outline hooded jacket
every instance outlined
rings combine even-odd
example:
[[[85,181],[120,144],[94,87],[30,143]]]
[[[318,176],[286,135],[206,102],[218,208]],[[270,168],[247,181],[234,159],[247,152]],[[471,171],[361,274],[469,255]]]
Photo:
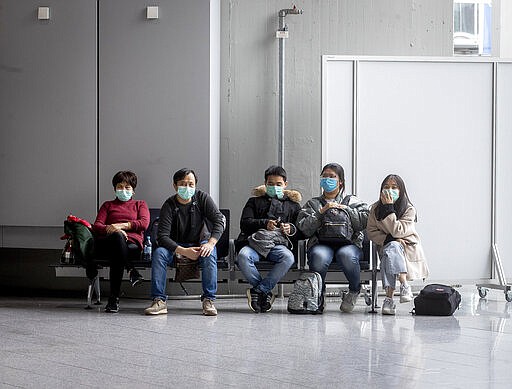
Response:
[[[286,189],[283,191],[284,195],[282,199],[272,198],[267,195],[265,185],[261,185],[253,189],[252,193],[254,197],[249,198],[242,212],[240,223],[241,232],[235,243],[238,252],[244,246],[248,244],[247,237],[261,229],[266,229],[269,220],[275,220],[279,218],[282,222],[296,224],[297,216],[300,210],[300,202],[302,197],[299,191]],[[294,241],[298,240],[298,230],[295,235],[289,238]]]

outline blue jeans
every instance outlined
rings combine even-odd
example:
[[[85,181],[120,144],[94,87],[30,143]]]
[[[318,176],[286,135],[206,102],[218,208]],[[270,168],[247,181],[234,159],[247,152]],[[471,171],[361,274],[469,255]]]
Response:
[[[407,273],[405,254],[404,249],[400,243],[396,241],[391,241],[383,247],[380,259],[381,263],[380,267],[381,271],[381,276],[384,289],[390,288],[395,289],[397,276],[401,273]]]
[[[358,292],[360,289],[360,266],[359,262],[363,255],[362,250],[354,244],[347,245],[340,247],[331,246],[322,244],[316,244],[309,249],[308,254],[308,262],[310,270],[318,272],[321,276],[323,281],[323,289],[325,292],[325,280],[327,271],[329,266],[334,259],[345,275],[349,283],[349,290],[353,292]]]
[[[171,266],[174,261],[174,253],[162,247],[158,247],[154,252],[152,256],[151,295],[152,299],[159,298],[166,302],[167,297],[166,292],[167,266]],[[201,272],[201,277],[203,292],[201,299],[207,298],[211,300],[215,300],[217,288],[217,252],[215,247],[209,257],[198,257],[199,265]],[[191,244],[178,244],[183,247],[191,247],[197,245]]]
[[[270,292],[281,279],[288,271],[295,261],[293,254],[288,248],[282,245],[278,245],[271,249],[266,259],[274,263],[273,267],[265,278],[262,277],[255,265],[256,262],[260,261],[262,257],[253,249],[249,246],[246,246],[241,249],[237,257],[238,266],[246,279],[257,292],[262,292],[266,293]]]

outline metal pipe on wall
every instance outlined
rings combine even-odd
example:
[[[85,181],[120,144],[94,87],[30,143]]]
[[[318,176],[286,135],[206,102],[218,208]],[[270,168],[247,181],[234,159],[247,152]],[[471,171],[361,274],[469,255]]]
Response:
[[[303,9],[297,9],[295,5],[290,9],[282,9],[278,12],[279,20],[279,25],[277,33],[276,31],[276,36],[279,40],[279,98],[278,141],[278,162],[280,166],[284,166],[284,97],[285,89],[284,85],[285,69],[285,41],[288,37],[288,27],[285,23],[285,19],[286,15],[291,14],[296,15],[303,14]]]

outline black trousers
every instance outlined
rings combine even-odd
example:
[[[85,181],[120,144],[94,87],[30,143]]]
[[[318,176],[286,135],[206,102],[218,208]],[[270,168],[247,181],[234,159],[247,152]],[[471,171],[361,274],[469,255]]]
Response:
[[[122,233],[117,232],[107,236],[107,237],[95,240],[95,246],[96,256],[99,258],[108,258],[110,263],[110,294],[114,297],[119,297],[122,278],[123,278],[124,269],[130,270],[133,268],[132,261],[138,260],[140,258],[141,248],[135,243],[127,241]]]

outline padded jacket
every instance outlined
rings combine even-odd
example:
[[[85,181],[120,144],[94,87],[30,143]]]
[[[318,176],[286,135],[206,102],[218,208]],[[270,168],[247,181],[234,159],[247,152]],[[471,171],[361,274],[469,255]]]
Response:
[[[297,227],[301,230],[305,237],[309,238],[308,243],[308,249],[318,243],[317,231],[322,227],[323,214],[319,211],[323,207],[321,200],[323,196],[311,198],[300,211],[297,220]],[[364,235],[363,231],[366,227],[369,210],[368,205],[356,197],[352,195],[348,204],[347,211],[349,215],[354,232],[351,238],[352,243],[361,248],[363,243]],[[341,191],[335,199],[336,202],[341,203],[344,197]]]
[[[296,226],[297,215],[300,210],[300,202],[302,198],[300,192],[293,190],[284,190],[284,196],[282,199],[272,198],[267,195],[265,186],[261,185],[253,189],[252,193],[254,197],[249,198],[242,212],[240,223],[241,232],[235,242],[237,252],[244,246],[248,244],[247,237],[260,229],[266,229],[268,221],[272,219],[274,220],[280,217],[282,222],[287,223],[291,223]],[[297,228],[297,233],[289,238],[293,241],[297,241],[300,237],[300,232]]]

